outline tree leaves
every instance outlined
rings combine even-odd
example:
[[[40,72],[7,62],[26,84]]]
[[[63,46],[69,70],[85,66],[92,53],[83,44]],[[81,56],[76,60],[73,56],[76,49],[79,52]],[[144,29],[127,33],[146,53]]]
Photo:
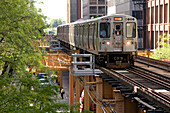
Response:
[[[52,19],[52,21],[50,23],[51,27],[57,27],[58,25],[65,24],[65,21],[63,21],[60,19]]]
[[[163,36],[165,37],[160,36],[161,41],[156,43],[159,44],[159,48],[158,46],[154,51],[154,54],[151,55],[151,57],[157,59],[162,60],[166,59],[170,60],[170,44],[169,43],[170,39],[170,35],[169,34],[165,35]]]
[[[57,92],[58,87],[54,85],[55,86],[49,86],[45,88],[41,88],[38,79],[34,75],[26,71],[26,66],[36,67],[37,70],[40,70],[41,68],[45,69],[41,63],[41,59],[46,55],[40,51],[37,46],[39,40],[44,40],[43,33],[43,29],[47,28],[47,25],[45,21],[46,17],[39,13],[38,12],[34,5],[35,0],[0,0],[0,41],[0,111],[1,113],[5,112],[10,113],[14,112],[19,113],[25,112],[24,113],[34,112],[38,113],[39,112],[49,111],[53,112],[57,110],[56,102],[55,102],[57,98],[55,97]]]

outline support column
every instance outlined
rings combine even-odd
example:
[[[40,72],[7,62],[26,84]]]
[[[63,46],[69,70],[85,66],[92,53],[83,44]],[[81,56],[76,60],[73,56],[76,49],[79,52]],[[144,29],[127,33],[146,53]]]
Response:
[[[60,87],[64,86],[62,85],[63,81],[62,83],[63,79],[63,74],[62,76],[63,71],[60,70],[58,74],[59,74],[58,79],[58,83],[59,81]]]
[[[73,81],[72,68],[70,66],[69,71],[69,101],[70,105],[73,105],[74,103],[74,87],[73,89],[74,84]]]
[[[115,97],[116,103],[115,107],[116,109],[116,113],[125,113],[125,109],[123,108],[125,108],[124,103],[124,98],[120,92],[119,90],[115,90],[114,93],[115,91]]]
[[[116,90],[116,87],[113,87],[113,98],[115,101],[116,103],[116,96],[114,95],[116,95],[114,91]],[[111,107],[116,111],[116,107],[114,106]]]
[[[89,89],[89,87],[85,87],[86,84],[84,84],[84,110],[90,110],[90,98],[88,92],[90,92]],[[85,76],[84,79],[86,82],[89,82],[89,76]]]
[[[96,82],[100,82],[99,83],[101,82],[101,84],[96,84],[96,93],[97,93],[99,97],[103,99],[103,82],[102,78],[99,78],[99,76],[96,76]],[[96,113],[103,113],[102,107],[98,105],[96,105]],[[99,104],[98,102],[97,104]]]
[[[78,81],[77,79],[76,82],[76,103],[80,103],[80,99],[81,91],[81,86],[79,82]]]
[[[125,113],[136,113],[136,112],[138,108],[137,103],[133,102],[131,102],[132,98],[133,97],[128,97],[126,98],[125,99]]]

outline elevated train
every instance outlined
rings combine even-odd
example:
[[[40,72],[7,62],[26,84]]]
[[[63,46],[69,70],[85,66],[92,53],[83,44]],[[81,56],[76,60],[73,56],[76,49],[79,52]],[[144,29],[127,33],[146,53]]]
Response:
[[[115,14],[113,15],[105,16],[87,20],[78,21],[71,23],[63,25],[58,26],[57,29],[57,34],[58,40],[60,40],[62,44],[68,47],[73,47],[77,49],[80,49],[83,53],[88,52],[86,53],[91,53],[95,55],[96,61],[99,64],[105,65],[105,66],[113,68],[122,68],[129,67],[134,64],[135,56],[137,52],[138,43],[137,22],[136,18],[132,17],[133,16],[119,14]]]

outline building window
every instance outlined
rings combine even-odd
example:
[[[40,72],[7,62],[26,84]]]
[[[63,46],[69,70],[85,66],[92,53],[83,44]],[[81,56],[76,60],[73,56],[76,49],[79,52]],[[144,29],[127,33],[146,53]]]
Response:
[[[90,14],[97,13],[97,7],[95,6],[90,6]]]
[[[97,3],[96,0],[90,0],[90,4],[96,4]]]
[[[105,4],[105,0],[98,0],[98,4]]]
[[[151,24],[150,21],[150,17],[151,19],[150,15],[151,11],[149,7],[148,9],[148,14],[146,18],[147,18],[147,24]]]
[[[138,38],[142,38],[142,30],[140,29],[138,29]]]
[[[151,18],[152,16],[151,20],[151,24],[154,24],[154,18],[155,20],[154,13],[154,7],[152,7],[151,10],[152,14],[151,12]]]
[[[101,14],[105,14],[105,6],[99,6],[98,9],[98,13]]]
[[[158,36],[159,38],[158,33],[158,31],[156,31],[155,34],[155,48],[159,47],[158,46],[158,42],[157,44],[158,41]]]
[[[163,5],[161,5],[160,8],[160,23],[164,22],[163,21]]]
[[[132,16],[137,18],[138,19],[142,19],[143,18],[142,11],[132,11]]]
[[[155,9],[155,23],[158,23],[158,6],[156,6]]]
[[[165,4],[164,9],[165,7],[164,11],[165,15],[164,13],[164,20],[165,18],[164,23],[165,23],[169,22],[167,21],[168,19],[168,15],[169,17],[168,12],[168,4]]]
[[[151,49],[154,49],[154,31],[152,31],[151,34]]]

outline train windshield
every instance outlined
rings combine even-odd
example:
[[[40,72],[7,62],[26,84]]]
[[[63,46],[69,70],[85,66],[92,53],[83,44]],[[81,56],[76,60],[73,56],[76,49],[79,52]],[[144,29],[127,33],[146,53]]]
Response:
[[[127,23],[126,24],[126,34],[128,38],[135,38],[136,36],[136,23],[131,23],[133,22],[129,23],[131,22]]]
[[[105,23],[100,23],[100,37],[103,38],[110,38],[110,23],[108,22],[103,22]]]

